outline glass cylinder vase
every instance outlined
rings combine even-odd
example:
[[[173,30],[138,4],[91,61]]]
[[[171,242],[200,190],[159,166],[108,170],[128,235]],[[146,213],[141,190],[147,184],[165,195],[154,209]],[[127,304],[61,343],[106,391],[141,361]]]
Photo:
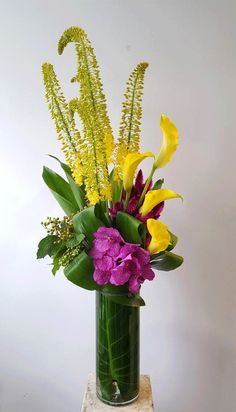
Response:
[[[111,294],[102,292],[96,292],[96,383],[97,395],[102,402],[112,405],[125,405],[130,403],[137,399],[139,392],[139,358],[140,336],[140,318],[139,307],[126,306],[119,303],[119,295],[113,296]]]

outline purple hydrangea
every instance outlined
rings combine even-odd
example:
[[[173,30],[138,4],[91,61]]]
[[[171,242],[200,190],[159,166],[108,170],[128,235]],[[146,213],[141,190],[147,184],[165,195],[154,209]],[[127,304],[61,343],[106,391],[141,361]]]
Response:
[[[112,228],[100,227],[95,233],[92,248],[90,252],[90,255],[93,259],[95,269],[94,274],[94,280],[100,285],[104,285],[108,283],[115,285],[123,285],[128,282],[128,288],[131,293],[137,293],[139,290],[141,285],[146,279],[151,280],[155,277],[155,275],[150,266],[150,255],[148,251],[143,249],[140,245],[125,242],[118,230]]]

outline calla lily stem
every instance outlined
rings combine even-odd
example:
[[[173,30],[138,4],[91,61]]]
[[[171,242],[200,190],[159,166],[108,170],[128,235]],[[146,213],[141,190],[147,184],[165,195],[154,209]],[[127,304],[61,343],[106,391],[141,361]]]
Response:
[[[138,207],[140,207],[142,205],[144,198],[149,186],[153,176],[156,169],[155,165],[153,164],[151,172],[147,180],[142,193],[138,203]]]
[[[126,195],[124,205],[124,206],[125,211],[128,205],[129,199],[130,199],[131,189],[126,191]]]

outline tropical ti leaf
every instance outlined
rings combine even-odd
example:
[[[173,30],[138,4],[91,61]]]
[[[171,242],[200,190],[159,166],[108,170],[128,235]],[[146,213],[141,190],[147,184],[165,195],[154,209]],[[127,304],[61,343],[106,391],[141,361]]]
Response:
[[[60,161],[56,156],[50,155],[48,155],[52,158],[58,161],[63,170],[64,171],[68,181],[79,208],[79,210],[82,210],[84,207],[86,203],[85,200],[85,193],[81,186],[77,185],[75,181],[72,176],[72,172],[70,167],[66,164]]]
[[[98,382],[103,399],[109,401],[112,399],[118,402],[124,402],[136,397],[139,377],[139,308],[122,305],[113,302],[104,294],[97,292],[97,372]]]
[[[130,215],[124,212],[119,212],[117,213],[116,222],[116,226],[119,231],[123,237],[126,242],[139,244],[141,245],[144,244],[146,234],[146,230],[145,226],[141,221]]]
[[[52,170],[44,166],[42,175],[43,179],[55,198],[58,202],[64,211],[67,215],[71,215],[77,212],[79,208],[70,186],[68,182],[65,181],[62,177]]]
[[[158,270],[167,271],[173,270],[180,266],[183,262],[183,257],[168,251],[166,251],[160,253],[156,255],[152,255],[151,257],[151,261],[150,262],[152,267]]]

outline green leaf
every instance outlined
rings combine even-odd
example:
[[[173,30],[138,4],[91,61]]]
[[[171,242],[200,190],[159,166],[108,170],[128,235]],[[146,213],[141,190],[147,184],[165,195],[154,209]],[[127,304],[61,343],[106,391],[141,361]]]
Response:
[[[180,266],[183,262],[183,257],[168,251],[166,251],[160,253],[156,255],[152,255],[150,263],[152,267],[158,270],[168,271],[173,270]]]
[[[139,368],[138,364],[139,356],[139,317],[140,311],[139,307],[134,307],[121,305],[112,301],[104,294],[97,293],[97,298],[96,303],[99,316],[97,326],[97,375],[102,395],[104,399],[110,399],[114,395],[114,399],[123,400],[131,399],[128,397],[134,393],[139,380]]]
[[[92,260],[87,254],[83,251],[64,269],[64,273],[68,280],[77,285],[85,289],[90,290],[99,290],[101,287],[94,281],[93,276],[94,268]]]
[[[142,298],[141,296],[137,295],[123,296],[109,295],[109,299],[114,302],[118,304],[127,306],[136,307],[145,306],[145,302]]]
[[[61,266],[59,262],[59,258],[55,257],[54,256],[53,262],[52,273],[55,277],[56,272],[60,269]]]
[[[157,180],[157,183],[156,181],[152,188],[152,190],[156,190],[161,188],[164,182],[164,181],[163,177],[162,179]]]
[[[85,193],[81,187],[76,184],[72,176],[71,176],[67,174],[68,175],[66,175],[72,191],[79,207],[79,210],[83,210],[86,204],[85,197]]]
[[[123,186],[121,181],[119,180],[115,180],[114,177],[114,169],[113,169],[110,174],[110,180],[112,187],[112,201],[114,202],[121,201],[121,198]]]
[[[89,242],[89,246],[91,246],[94,236],[94,234],[99,227],[104,226],[101,220],[98,219],[95,215],[95,213],[94,206],[90,206],[92,207],[87,208],[76,214],[73,218],[73,222],[74,228],[76,233],[80,234],[83,233],[88,241]]]
[[[75,198],[79,208],[79,210],[82,210],[84,207],[86,203],[85,200],[85,195],[84,191],[81,187],[76,184],[72,176],[72,173],[70,167],[66,164],[62,162],[56,157],[52,155],[48,155],[58,161],[60,164],[65,173],[70,186],[73,194]]]
[[[69,184],[59,175],[52,170],[44,166],[42,176],[45,182],[60,205],[64,211],[68,215],[72,215],[78,211],[78,205],[73,194]]]
[[[169,231],[169,233],[171,237],[171,241],[167,249],[167,251],[171,251],[176,245],[178,241],[178,237],[174,234]]]
[[[49,154],[48,155],[48,156],[58,161],[60,164],[65,173],[66,174],[70,174],[68,175],[72,176],[72,173],[70,167],[66,164],[60,161],[60,159],[53,155]]]
[[[37,259],[39,259],[43,258],[47,255],[49,255],[51,257],[58,249],[58,243],[54,243],[58,240],[58,237],[54,235],[48,235],[40,241],[38,245],[37,255]]]
[[[119,304],[127,306],[136,307],[145,306],[145,302],[144,301],[139,294],[135,294],[129,293],[127,284],[120,286],[116,286],[111,284],[107,284],[107,285],[102,286],[102,291],[106,297],[107,297],[112,301]]]
[[[84,234],[74,234],[76,235],[72,238],[67,240],[66,242],[66,246],[69,248],[73,248],[77,246],[84,240],[85,236]]]
[[[145,240],[146,234],[146,228],[144,224],[139,220],[128,214],[124,212],[119,212],[117,213],[116,222],[116,226],[119,231],[123,237],[125,241],[129,242],[130,243],[134,243],[143,245]]]
[[[103,222],[106,227],[109,227],[110,225],[107,217],[106,208],[106,201],[102,201],[102,202],[97,203],[94,208],[94,212],[96,217]]]

